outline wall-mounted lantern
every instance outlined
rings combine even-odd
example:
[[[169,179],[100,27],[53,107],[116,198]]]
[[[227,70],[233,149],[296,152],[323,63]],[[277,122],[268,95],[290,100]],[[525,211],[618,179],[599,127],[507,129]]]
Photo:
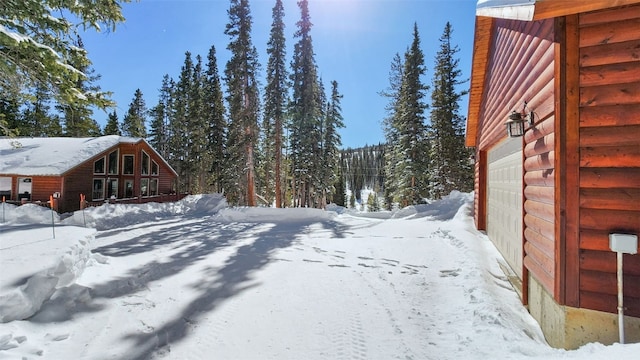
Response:
[[[512,111],[512,112],[509,116],[509,120],[505,123],[507,131],[509,137],[519,137],[524,135],[525,131],[525,122],[529,123],[528,124],[530,128],[534,123],[534,111],[527,112],[527,103],[525,102],[524,106],[521,112]]]

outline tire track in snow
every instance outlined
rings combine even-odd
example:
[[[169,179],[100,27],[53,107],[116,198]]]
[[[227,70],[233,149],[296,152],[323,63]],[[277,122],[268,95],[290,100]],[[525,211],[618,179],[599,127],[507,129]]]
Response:
[[[331,341],[335,345],[333,354],[329,357],[338,360],[364,360],[368,359],[368,351],[367,342],[364,329],[362,324],[361,315],[358,311],[350,314],[339,314],[345,316],[335,316],[329,324],[330,337]]]

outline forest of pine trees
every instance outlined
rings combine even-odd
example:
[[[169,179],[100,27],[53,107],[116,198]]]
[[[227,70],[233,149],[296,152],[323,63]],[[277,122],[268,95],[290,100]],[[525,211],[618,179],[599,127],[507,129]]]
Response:
[[[221,77],[218,71],[216,49],[212,45],[205,64],[198,54],[195,58],[187,52],[177,81],[165,75],[162,80],[157,104],[149,109],[149,143],[163,155],[179,174],[178,192],[222,192],[231,204],[254,206],[258,205],[312,207],[320,208],[344,194],[339,177],[341,140],[338,129],[344,126],[341,111],[341,96],[338,81],[331,81],[328,92],[318,75],[311,38],[312,25],[307,0],[298,1],[300,16],[294,36],[293,58],[288,67],[284,30],[284,8],[281,0],[276,0],[272,13],[272,22],[267,51],[269,56],[266,71],[266,83],[263,88],[258,81],[261,69],[256,49],[251,40],[252,17],[249,0],[230,0],[229,19],[225,32],[229,39],[227,49],[232,54]],[[138,119],[135,115],[140,103],[137,92],[119,129],[125,135],[134,136],[129,131],[128,119]]]
[[[381,203],[388,209],[420,203],[427,198],[439,198],[454,190],[471,191],[473,184],[471,152],[464,147],[464,119],[459,113],[459,104],[466,91],[456,90],[467,81],[462,79],[456,56],[459,48],[451,43],[452,27],[448,22],[441,37],[430,86],[423,81],[427,71],[417,24],[413,26],[412,40],[404,54],[397,54],[392,58],[388,89],[380,93],[388,101],[383,126],[386,143],[341,151],[340,128],[344,127],[342,100],[338,82],[333,80],[326,89],[315,59],[311,33],[313,28],[307,0],[298,1],[299,19],[296,23],[291,58],[287,58],[284,18],[285,12],[282,0],[274,0],[270,35],[267,45],[268,58],[264,84],[260,82],[262,67],[251,37],[253,21],[249,0],[230,0],[225,34],[228,38],[229,61],[222,65],[217,64],[217,49],[212,45],[205,59],[186,50],[177,80],[164,74],[155,103],[148,107],[140,88],[136,90],[126,112],[119,117],[115,110],[109,112],[105,127],[102,131],[94,119],[90,102],[58,102],[50,87],[33,85],[28,96],[9,96],[5,91],[0,99],[0,113],[4,131],[23,136],[86,136],[117,135],[146,138],[179,174],[177,191],[183,193],[223,192],[230,204],[254,206],[261,205],[323,208],[329,201],[346,206],[367,203],[370,210],[376,211]],[[87,92],[102,93],[88,61],[76,64],[87,76],[76,80],[75,87]],[[360,199],[363,189],[372,191],[368,199]],[[82,49],[82,41],[78,36],[73,46]],[[350,204],[345,204],[347,190],[351,192]]]

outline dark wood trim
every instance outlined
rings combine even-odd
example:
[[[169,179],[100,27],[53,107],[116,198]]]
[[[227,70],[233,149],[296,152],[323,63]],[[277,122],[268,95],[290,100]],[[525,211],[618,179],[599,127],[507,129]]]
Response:
[[[556,1],[541,1],[539,0],[535,2],[535,7],[534,20],[556,17],[567,16],[573,16],[575,14],[588,12],[626,5],[632,5],[638,3],[638,0],[600,0],[578,1],[568,1],[564,0]]]
[[[556,261],[555,268],[556,274],[554,286],[556,301],[561,304],[578,307],[580,290],[579,251],[579,165],[580,161],[579,154],[579,40],[578,15],[571,15],[566,17],[556,19],[556,87],[557,91],[556,96],[556,128],[555,145],[556,153],[554,165],[559,176],[555,176],[555,217]]]
[[[565,299],[567,305],[575,307],[580,306],[579,297],[580,291],[579,286],[580,282],[579,219],[579,201],[580,197],[579,188],[580,137],[579,102],[580,87],[579,80],[580,76],[579,65],[579,30],[578,25],[579,21],[578,14],[566,17],[566,56],[565,61],[566,71],[565,82],[566,86],[565,123],[566,132],[564,141],[566,176],[563,190],[566,194],[565,211],[565,234],[566,238],[565,242],[566,250],[565,259],[566,263],[565,268]]]
[[[563,125],[565,121],[566,84],[565,80],[566,74],[564,63],[566,59],[566,20],[563,16],[555,19],[555,53],[554,72],[556,76],[554,80],[556,92],[554,96],[555,108],[555,117],[554,130],[555,134],[554,141],[554,147],[557,155],[554,160],[554,164],[556,175],[554,178],[554,197],[555,201],[554,208],[555,225],[554,230],[555,260],[553,296],[556,301],[560,304],[565,304],[565,298],[563,288],[565,285],[565,226],[564,205],[566,200],[565,194],[562,190],[565,184],[566,172],[565,161],[564,157],[565,153],[564,141],[565,135],[565,129]]]

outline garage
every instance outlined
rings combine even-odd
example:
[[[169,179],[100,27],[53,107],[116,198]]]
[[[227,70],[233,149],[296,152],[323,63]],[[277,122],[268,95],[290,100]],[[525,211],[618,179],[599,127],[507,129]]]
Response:
[[[515,274],[522,280],[522,213],[523,209],[522,196],[522,169],[523,159],[521,138],[510,138],[500,143],[488,152],[487,207],[487,233],[489,237],[501,253]]]

